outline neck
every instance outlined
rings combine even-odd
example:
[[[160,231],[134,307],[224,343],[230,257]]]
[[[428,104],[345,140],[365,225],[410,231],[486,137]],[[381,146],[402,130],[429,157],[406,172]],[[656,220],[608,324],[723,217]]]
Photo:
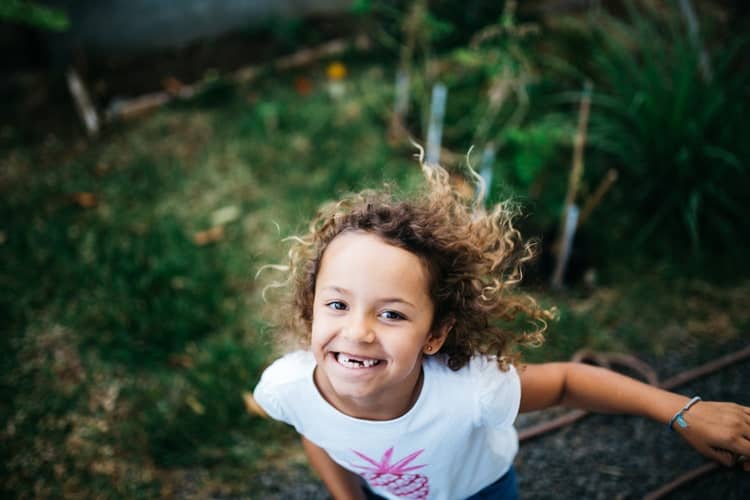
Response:
[[[315,384],[320,394],[328,403],[339,411],[351,417],[363,420],[383,421],[396,419],[407,413],[415,404],[421,392],[424,376],[421,366],[410,391],[399,395],[388,394],[378,398],[368,397],[359,398],[341,397],[335,393],[321,371],[316,368],[313,374]]]

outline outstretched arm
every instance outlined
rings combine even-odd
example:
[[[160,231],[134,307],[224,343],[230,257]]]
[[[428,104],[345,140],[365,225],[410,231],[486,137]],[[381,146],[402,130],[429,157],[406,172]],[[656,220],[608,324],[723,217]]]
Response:
[[[623,413],[644,416],[665,424],[669,424],[671,417],[689,401],[687,397],[660,389],[606,369],[580,363],[549,363],[536,365],[527,365],[519,369],[521,384],[521,413],[559,405],[606,413]],[[750,408],[732,403],[701,401],[690,408],[683,416],[688,425],[686,429],[674,424],[674,429],[699,452],[728,466],[733,465],[739,456],[750,457]],[[750,461],[743,464],[745,471],[750,471]]]
[[[359,477],[345,469],[332,460],[324,450],[302,436],[302,443],[306,454],[311,465],[315,470],[325,485],[332,497],[336,500],[357,500],[365,498]]]

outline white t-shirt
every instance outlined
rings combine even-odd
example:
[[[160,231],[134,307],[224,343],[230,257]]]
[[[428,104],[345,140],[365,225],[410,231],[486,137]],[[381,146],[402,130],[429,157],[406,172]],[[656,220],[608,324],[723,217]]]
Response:
[[[453,500],[470,496],[501,477],[511,466],[518,449],[518,439],[513,424],[520,406],[520,380],[514,368],[504,372],[498,369],[494,358],[477,356],[459,371],[452,371],[437,357],[428,357],[423,361],[424,381],[418,400],[407,413],[393,420],[383,421],[362,420],[345,415],[329,404],[319,393],[313,379],[315,361],[311,352],[297,351],[280,358],[265,370],[254,392],[255,401],[273,418],[288,423],[309,440],[326,451],[335,462],[366,479],[373,491],[386,498],[437,499]]]

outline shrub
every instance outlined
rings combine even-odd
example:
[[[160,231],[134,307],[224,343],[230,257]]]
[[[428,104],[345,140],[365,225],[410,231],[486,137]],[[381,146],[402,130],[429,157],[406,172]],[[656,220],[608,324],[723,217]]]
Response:
[[[691,39],[677,11],[660,16],[653,10],[637,11],[632,5],[625,21],[605,15],[594,19],[591,32],[592,54],[587,66],[596,87],[590,127],[590,143],[595,154],[591,163],[594,175],[599,177],[613,165],[619,169],[620,177],[613,193],[607,200],[608,209],[596,218],[602,238],[618,245],[621,254],[635,252],[655,255],[705,259],[736,256],[747,243],[750,230],[745,213],[745,197],[750,187],[748,127],[744,106],[748,101],[750,69],[739,57],[747,47],[747,36],[730,36],[722,44],[706,44],[712,67],[712,77],[701,73],[700,50]]]

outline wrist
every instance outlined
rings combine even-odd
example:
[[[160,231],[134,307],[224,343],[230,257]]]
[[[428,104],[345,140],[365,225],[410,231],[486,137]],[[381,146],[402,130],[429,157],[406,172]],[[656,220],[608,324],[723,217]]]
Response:
[[[677,411],[684,407],[690,401],[690,397],[675,393],[651,386],[648,386],[654,389],[641,397],[643,408],[641,415],[664,425],[669,425],[670,421]]]
[[[685,429],[689,427],[687,422],[684,417],[684,414],[690,410],[694,405],[698,403],[702,400],[700,396],[696,396],[691,399],[680,409],[672,416],[668,424],[669,431],[675,432],[677,429],[674,427],[678,427],[681,429]]]

